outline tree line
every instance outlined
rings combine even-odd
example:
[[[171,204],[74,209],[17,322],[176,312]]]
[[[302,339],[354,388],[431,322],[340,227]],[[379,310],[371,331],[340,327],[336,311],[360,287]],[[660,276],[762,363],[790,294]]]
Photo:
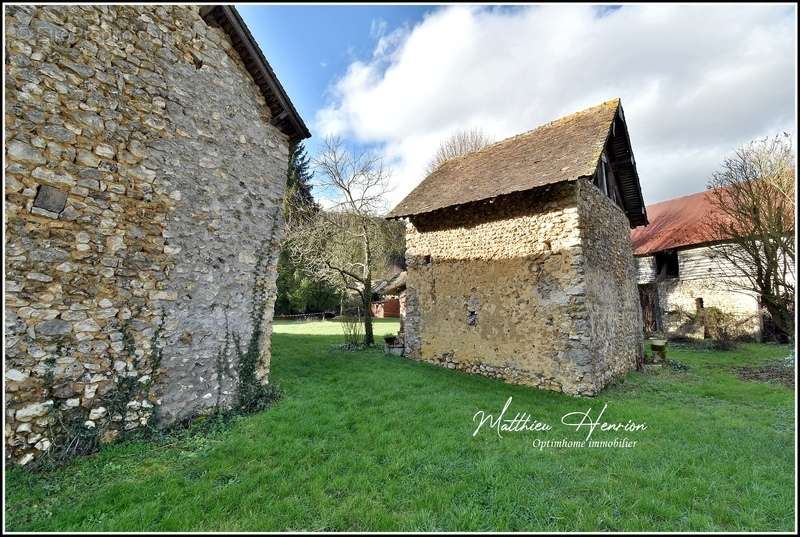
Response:
[[[289,161],[284,211],[286,226],[284,245],[278,264],[276,315],[285,315],[335,311],[340,315],[355,317],[363,322],[365,345],[374,344],[371,306],[375,281],[389,275],[395,267],[403,267],[405,262],[405,223],[385,220],[381,215],[387,211],[390,173],[380,157],[369,151],[356,152],[348,149],[339,137],[326,138],[320,152],[312,159],[301,142],[292,148]],[[428,169],[433,170],[448,160],[481,148],[491,142],[480,130],[459,132],[442,143]]]
[[[299,314],[328,311],[357,317],[363,321],[366,345],[374,343],[370,308],[374,283],[388,274],[391,266],[405,264],[405,224],[381,218],[387,209],[390,173],[380,158],[369,151],[357,152],[348,149],[340,138],[327,138],[315,158],[309,157],[302,142],[292,148],[288,170],[285,203],[286,236],[278,267],[278,292],[275,309],[277,315]],[[787,134],[743,145],[713,174],[707,186],[715,209],[706,222],[720,266],[734,267],[733,273],[721,275],[731,290],[755,293],[778,331],[790,338],[794,338],[795,260],[795,156],[791,139]],[[493,141],[477,128],[456,133],[441,143],[427,169],[432,174],[447,161],[486,147]]]

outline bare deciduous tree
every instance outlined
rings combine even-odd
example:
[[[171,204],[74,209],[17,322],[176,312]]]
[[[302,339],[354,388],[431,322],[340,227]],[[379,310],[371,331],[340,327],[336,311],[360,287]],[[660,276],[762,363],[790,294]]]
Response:
[[[480,129],[476,128],[475,129],[463,130],[454,134],[442,142],[436,152],[426,171],[429,174],[437,169],[448,160],[460,156],[479,150],[491,144],[494,141]]]
[[[389,175],[380,158],[368,153],[354,154],[348,151],[339,138],[327,138],[321,153],[312,161],[316,172],[315,191],[325,198],[323,210],[306,212],[292,231],[288,246],[292,260],[307,272],[359,297],[364,316],[364,343],[372,346],[374,340],[370,307],[372,295],[373,274],[385,265],[385,253],[391,251],[386,239],[394,236],[384,228],[396,224],[385,221],[377,215],[385,211]]]
[[[756,293],[778,329],[790,337],[794,337],[795,253],[795,182],[794,155],[790,136],[785,134],[758,140],[739,148],[733,156],[724,160],[720,169],[714,173],[709,183],[709,195],[716,210],[706,219],[711,239],[717,242],[712,248],[712,254],[719,262],[723,279],[731,288]]]

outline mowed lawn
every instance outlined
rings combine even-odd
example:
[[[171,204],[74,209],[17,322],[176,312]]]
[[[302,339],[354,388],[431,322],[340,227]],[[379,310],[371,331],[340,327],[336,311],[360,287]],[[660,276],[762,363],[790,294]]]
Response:
[[[783,385],[739,380],[734,367],[763,364],[787,354],[787,347],[751,344],[729,353],[670,349],[670,357],[690,368],[632,373],[594,399],[580,399],[473,376],[374,352],[344,352],[334,347],[341,342],[340,326],[330,321],[275,326],[272,378],[286,394],[276,406],[260,414],[241,419],[229,429],[206,436],[179,437],[162,445],[143,442],[122,442],[53,472],[34,474],[14,468],[6,476],[6,525],[8,530],[73,531],[462,530],[792,530],[794,517],[793,391]],[[634,448],[533,448],[534,439],[583,439],[585,432],[568,431],[559,423],[563,414],[592,408],[595,413],[608,403],[604,421],[645,422],[648,430],[633,433],[595,432],[593,439],[635,438]],[[512,413],[525,412],[555,427],[551,433],[505,433],[502,438],[487,428],[473,438],[473,416],[478,409],[497,414],[512,395]],[[379,323],[378,335],[398,330],[395,322]]]

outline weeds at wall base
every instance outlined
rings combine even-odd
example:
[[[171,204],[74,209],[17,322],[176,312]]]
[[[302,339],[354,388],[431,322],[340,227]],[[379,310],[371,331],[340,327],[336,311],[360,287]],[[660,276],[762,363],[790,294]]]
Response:
[[[113,389],[106,394],[102,401],[106,408],[111,423],[117,423],[120,429],[108,426],[98,427],[89,418],[91,409],[81,407],[65,408],[61,400],[55,400],[53,410],[54,422],[50,428],[49,438],[53,439],[51,446],[27,466],[31,471],[45,471],[61,467],[77,456],[93,454],[101,448],[103,435],[110,431],[114,441],[146,441],[160,444],[173,442],[181,438],[215,433],[229,428],[240,417],[265,410],[281,398],[281,390],[275,384],[263,384],[258,377],[258,367],[261,356],[260,346],[263,333],[262,324],[268,304],[267,255],[273,245],[268,239],[257,254],[250,319],[252,326],[248,340],[244,345],[238,333],[230,330],[226,316],[224,344],[216,356],[216,378],[218,383],[215,405],[209,414],[194,416],[166,427],[160,423],[158,404],[153,404],[147,423],[125,430],[125,421],[128,402],[140,400],[147,401],[159,376],[163,350],[159,345],[164,323],[163,315],[159,316],[150,343],[150,354],[146,360],[149,366],[147,374],[143,376],[118,376]],[[236,395],[231,408],[224,408],[221,402],[224,375],[232,376],[225,358],[232,349],[236,359]],[[130,328],[130,321],[126,320],[121,327],[124,351],[131,359],[134,371],[138,371],[141,364]],[[54,369],[56,360],[53,356],[44,377],[46,390],[51,391],[55,380]],[[59,341],[58,354],[63,353],[63,343]]]
[[[128,412],[128,403],[132,401],[148,401],[151,390],[159,375],[163,350],[159,345],[164,323],[163,315],[157,315],[156,325],[150,341],[150,354],[145,358],[149,368],[144,376],[118,374],[113,388],[89,408],[64,406],[64,399],[53,398],[52,421],[48,428],[48,434],[51,444],[39,457],[26,466],[31,471],[40,471],[61,467],[75,457],[89,455],[100,449],[104,435],[110,433],[115,440],[127,439],[133,431],[125,431],[125,419]],[[142,361],[136,353],[136,345],[131,330],[131,319],[138,316],[140,311],[123,321],[121,327],[123,347],[123,354],[130,357],[134,371],[139,372]],[[65,344],[62,339],[57,341],[56,354],[46,361],[47,369],[43,377],[43,385],[46,392],[51,394],[55,383],[55,370],[56,356],[63,356]],[[108,421],[100,427],[90,418],[92,408],[105,408]],[[156,427],[158,420],[157,405],[153,405],[148,420],[148,427]]]
[[[239,408],[223,409],[214,409],[211,413],[198,415],[172,424],[168,427],[159,427],[151,424],[128,431],[123,431],[115,443],[130,442],[144,442],[152,444],[152,449],[158,449],[165,446],[202,437],[216,435],[229,430],[245,417],[272,407],[282,396],[282,392],[277,385],[266,385],[260,394],[261,398],[258,402],[252,405],[252,412],[242,412]],[[90,456],[103,450],[99,432],[83,427],[83,417],[78,416],[70,422],[67,437],[70,441],[58,449],[51,450],[25,467],[30,471],[46,473],[64,467],[79,456]]]

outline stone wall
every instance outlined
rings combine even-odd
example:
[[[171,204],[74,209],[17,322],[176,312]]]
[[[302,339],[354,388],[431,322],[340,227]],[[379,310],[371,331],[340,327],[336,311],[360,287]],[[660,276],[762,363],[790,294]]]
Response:
[[[761,313],[758,298],[754,292],[742,291],[750,285],[744,278],[732,276],[736,270],[731,266],[721,265],[722,261],[713,257],[713,253],[708,247],[698,246],[677,251],[679,278],[656,279],[654,256],[642,256],[636,258],[638,268],[638,284],[655,283],[657,291],[663,328],[667,335],[703,339],[704,330],[702,325],[689,322],[686,313],[696,314],[697,299],[702,299],[704,308],[714,307],[734,317],[733,333],[737,336],[759,338],[761,331]]]
[[[627,221],[619,223],[624,214],[607,199],[599,214],[588,219],[578,205],[588,200],[597,205],[597,200],[581,193],[581,183],[570,183],[412,218],[407,227],[407,313],[404,327],[407,356],[463,371],[501,378],[507,381],[577,394],[596,394],[613,374],[622,373],[632,365],[630,358],[640,351],[640,343],[624,325],[629,319],[637,329],[638,301],[634,280],[615,292],[600,292],[586,274],[586,240],[596,240],[587,254],[595,260],[613,259],[620,271],[618,282],[634,268],[629,245]],[[623,309],[601,318],[588,301],[603,300],[603,306],[618,305]],[[614,325],[616,331],[612,336],[592,328],[591,322]],[[595,226],[621,226],[607,235],[595,233]],[[634,297],[637,310],[629,308],[630,295]],[[608,343],[607,338],[621,336],[623,341]],[[611,354],[622,350],[620,358]]]
[[[259,377],[268,382],[270,329],[288,147],[286,136],[269,124],[270,110],[223,31],[207,26],[193,6],[14,6],[6,9],[6,274],[5,436],[10,457],[24,464],[52,445],[51,433],[59,412],[83,413],[86,427],[102,431],[104,441],[149,422],[157,406],[160,423],[170,423],[220,404],[229,404],[233,396],[234,356],[230,335],[236,332],[245,344],[252,333],[250,315],[255,277],[265,278],[267,293]],[[216,382],[221,365],[223,384]]]
[[[734,317],[732,334],[738,337],[760,338],[761,330],[761,312],[757,298],[753,293],[731,290],[729,282],[713,278],[700,278],[691,280],[673,279],[664,280],[657,284],[658,297],[664,329],[668,335],[701,339],[705,336],[703,326],[689,323],[685,312],[696,314],[696,298],[702,298],[704,308],[714,307]]]
[[[630,224],[622,210],[590,183],[578,181],[578,203],[583,253],[588,329],[584,337],[593,355],[594,377],[599,390],[613,377],[623,374],[636,366],[643,353],[642,340],[643,321],[636,281],[637,269],[629,236]]]

